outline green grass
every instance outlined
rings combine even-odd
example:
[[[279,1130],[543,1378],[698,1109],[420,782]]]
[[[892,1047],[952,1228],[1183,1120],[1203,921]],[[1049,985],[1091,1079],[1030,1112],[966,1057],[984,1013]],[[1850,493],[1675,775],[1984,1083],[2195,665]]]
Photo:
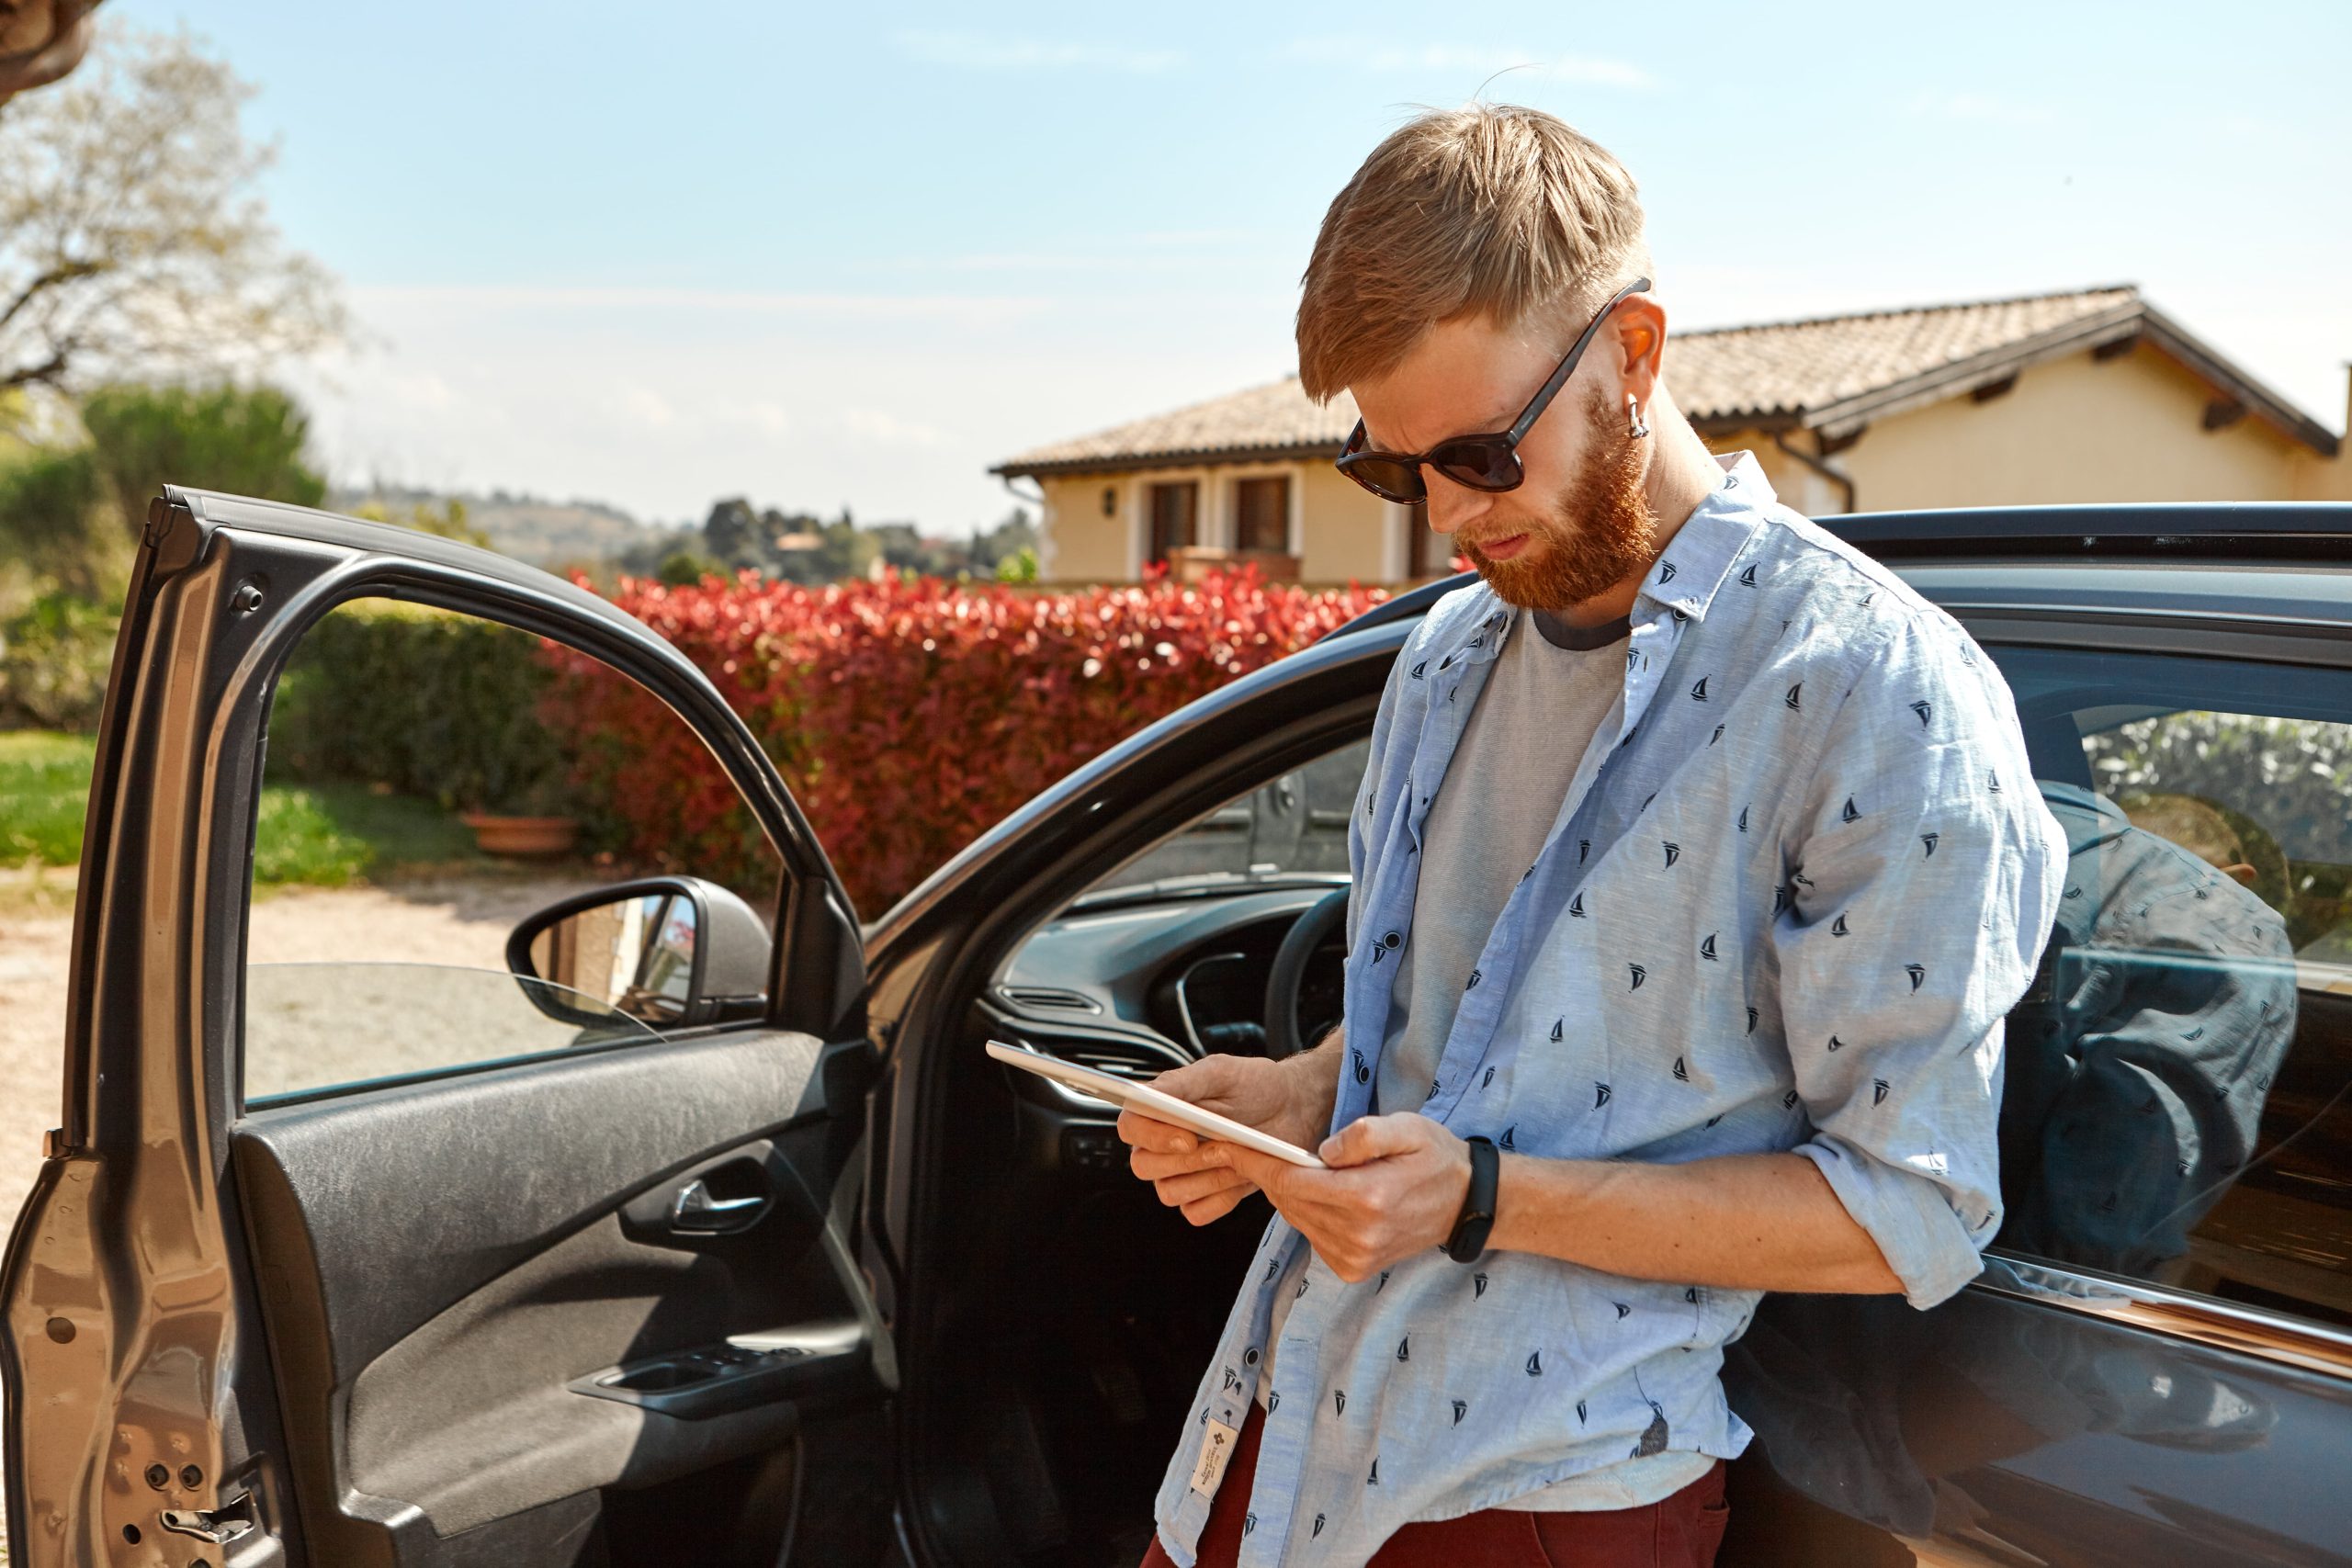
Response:
[[[261,800],[254,874],[256,885],[338,886],[411,865],[485,864],[463,824],[431,802],[375,792],[363,784],[266,785]],[[92,738],[45,732],[0,732],[0,866],[77,864],[95,747]]]
[[[37,862],[46,864],[78,863],[95,742],[89,738],[40,731],[0,733],[0,865],[19,866]]]

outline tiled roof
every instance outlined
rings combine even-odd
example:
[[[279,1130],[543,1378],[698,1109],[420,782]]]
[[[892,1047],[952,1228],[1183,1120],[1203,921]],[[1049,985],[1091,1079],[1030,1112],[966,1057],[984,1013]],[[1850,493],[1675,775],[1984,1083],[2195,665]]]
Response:
[[[2246,376],[2146,305],[2133,287],[2120,286],[2008,299],[1896,310],[1674,334],[1668,350],[1667,380],[1680,409],[1705,433],[1744,428],[1813,428],[1836,435],[1880,417],[1999,382],[2030,363],[2146,334],[2241,402],[2324,452],[2336,448],[2332,433]],[[1335,454],[1358,418],[1355,404],[1345,391],[1317,408],[1293,378],[1032,450],[996,468],[997,473],[1017,475]]]
[[[2128,327],[2142,309],[2135,288],[2120,287],[2021,299],[1864,313],[1687,333],[1669,341],[1665,378],[1678,406],[1695,422],[1713,423],[1817,413],[1947,371],[1996,362],[1983,367],[2007,374],[2017,357],[2054,336],[2070,340],[2086,328]]]

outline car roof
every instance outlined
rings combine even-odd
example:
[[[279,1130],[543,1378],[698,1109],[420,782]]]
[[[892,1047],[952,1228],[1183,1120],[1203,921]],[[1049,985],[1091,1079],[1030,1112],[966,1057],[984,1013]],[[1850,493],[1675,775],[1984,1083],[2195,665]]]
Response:
[[[1926,597],[1960,616],[2023,610],[2038,614],[2138,615],[2352,630],[2352,503],[2246,502],[2025,506],[1860,513],[1818,519],[1820,525],[1893,568]],[[1356,617],[1331,635],[1340,636],[1422,615],[1445,593],[1478,581],[1474,571],[1416,586]]]

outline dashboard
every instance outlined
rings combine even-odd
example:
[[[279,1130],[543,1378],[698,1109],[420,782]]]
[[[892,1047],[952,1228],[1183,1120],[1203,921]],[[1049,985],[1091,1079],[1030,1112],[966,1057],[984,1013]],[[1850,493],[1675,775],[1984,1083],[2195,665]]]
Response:
[[[1295,920],[1346,877],[1291,878],[1273,887],[1202,892],[1066,912],[1031,933],[989,987],[978,1006],[980,1026],[994,1036],[1115,1076],[1144,1081],[1212,1053],[1264,1055],[1266,990],[1275,954]],[[1111,1129],[1115,1108],[1035,1075],[1003,1069],[1032,1134],[1023,1140],[1046,1165],[1082,1170],[1124,1168],[1125,1154]],[[1301,1037],[1313,1041],[1340,1021],[1342,1004],[1343,932],[1335,930],[1309,958],[1299,993]]]

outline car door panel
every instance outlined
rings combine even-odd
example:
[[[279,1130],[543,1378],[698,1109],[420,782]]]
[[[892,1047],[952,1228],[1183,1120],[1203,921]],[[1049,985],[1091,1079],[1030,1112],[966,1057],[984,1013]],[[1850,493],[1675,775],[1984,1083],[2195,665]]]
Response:
[[[250,1214],[258,1256],[284,1224],[300,1224],[315,1254],[309,1263],[338,1387],[431,1317],[567,1235],[672,1168],[823,1111],[816,1041],[805,1035],[763,1032],[746,1039],[724,1036],[548,1060],[246,1114],[232,1134],[249,1204],[277,1199],[291,1206]],[[262,1258],[263,1267],[287,1268],[287,1258]]]
[[[794,1437],[800,1401],[855,1398],[874,1388],[853,1287],[821,1243],[822,1213],[811,1190],[829,1190],[820,1046],[807,1035],[766,1032],[533,1063],[248,1115],[232,1139],[272,1347],[288,1376],[288,1416],[301,1496],[337,1503],[306,1509],[306,1533],[325,1561],[435,1562],[444,1540],[516,1516],[498,1535],[519,1562],[555,1560],[574,1512],[549,1506],[605,1486],[643,1486],[775,1447]],[[763,1373],[758,1395],[697,1419],[571,1386],[625,1365],[743,1336],[820,1325],[850,1343]],[[696,1170],[751,1166],[769,1172],[771,1193],[752,1224],[730,1234],[672,1233],[639,1214],[667,1210]]]
[[[2301,1464],[2352,1419],[2352,1395],[2340,1375],[2131,1325],[2066,1305],[2063,1277],[1993,1260],[1979,1284],[1924,1314],[1897,1299],[1772,1295],[1726,1355],[1725,1380],[1733,1405],[1757,1429],[1757,1443],[1734,1469],[1733,1525],[1720,1561],[1747,1566],[1833,1562],[2003,1565],[2040,1562],[2090,1564],[2342,1562],[2352,1506]]]
[[[553,1058],[252,1112],[232,1130],[232,1155],[272,1347],[278,1359],[304,1529],[317,1561],[427,1563],[464,1560],[478,1535],[511,1562],[567,1562],[603,1488],[642,1488],[781,1450],[797,1435],[801,1409],[878,1395],[856,1284],[820,1204],[839,1165],[824,1093],[828,1051],[804,1033],[741,1032]],[[682,1357],[720,1351],[731,1338],[771,1348],[777,1364],[712,1369]],[[640,1393],[606,1383],[650,1371],[695,1382]],[[703,1205],[681,1222],[682,1201],[691,1190]],[[715,1212],[724,1230],[688,1229]]]
[[[820,1535],[865,1547],[888,1515],[887,1336],[845,1246],[873,1047],[862,1037],[858,929],[838,880],[751,733],[676,650],[591,595],[514,563],[441,540],[236,498],[173,491],[150,513],[103,716],[76,922],[62,1123],[0,1269],[11,1542],[21,1568],[106,1561],[420,1564],[663,1561],[649,1542],[684,1543],[698,1562],[775,1562],[804,1472],[839,1496]],[[238,1087],[247,904],[266,723],[274,680],[304,628],[345,598],[402,597],[507,624],[601,659],[660,699],[713,753],[785,863],[763,1021],[600,1045],[246,1106]],[[796,1439],[816,1418],[871,1476],[843,1486]],[[689,1371],[725,1397],[687,1397]],[[612,1389],[615,1377],[673,1386]]]

